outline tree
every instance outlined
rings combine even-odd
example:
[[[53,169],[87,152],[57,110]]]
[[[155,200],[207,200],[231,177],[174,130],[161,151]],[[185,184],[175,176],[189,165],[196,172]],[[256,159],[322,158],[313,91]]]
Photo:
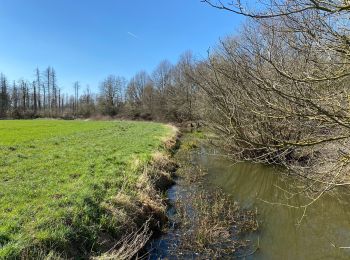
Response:
[[[51,77],[52,95],[52,99],[51,101],[52,105],[52,109],[55,115],[57,116],[58,110],[57,111],[58,105],[58,88],[57,83],[56,70],[55,72],[54,68],[51,68]]]
[[[168,61],[166,60],[162,60],[153,72],[152,75],[152,80],[156,89],[158,90],[161,96],[164,95],[165,90],[171,83],[171,75],[173,67],[173,65]]]
[[[73,107],[73,111],[74,115],[78,115],[77,114],[79,107],[79,94],[80,84],[77,80],[74,84],[74,96]]]
[[[90,117],[95,111],[95,104],[92,92],[91,91],[89,86],[87,85],[82,96],[81,96],[79,101],[80,105],[79,114],[83,115],[85,117]]]
[[[46,102],[45,106],[48,108],[48,112],[50,116],[52,111],[51,108],[51,81],[52,83],[51,76],[51,67],[49,66],[44,72],[44,76],[45,80],[46,88],[47,97],[45,97],[45,91],[44,94],[44,99]]]
[[[190,73],[194,66],[194,60],[191,52],[187,52],[181,55],[177,65],[173,69],[173,83],[169,89],[168,96],[170,109],[169,110],[172,119],[180,122],[185,121],[193,121],[197,116],[195,115],[198,108],[196,102],[198,94],[199,94],[195,83],[188,74]]]
[[[10,104],[10,100],[8,90],[8,83],[6,78],[1,72],[0,77],[0,118],[2,118],[6,117]]]
[[[37,102],[37,106],[40,112],[42,108],[41,97],[41,91],[42,87],[41,76],[39,68],[38,67],[35,71],[35,75],[36,77],[35,81],[35,85],[37,89],[37,96],[36,98]]]
[[[169,61],[165,60],[161,61],[152,74],[152,79],[154,86],[155,89],[157,93],[156,106],[156,111],[163,111],[167,109],[167,102],[168,96],[167,98],[169,88],[172,84],[173,74],[173,66]],[[160,117],[160,115],[157,116]]]
[[[294,173],[310,181],[302,188],[309,193],[310,202],[303,206],[304,210],[325,192],[337,186],[347,185],[347,175],[350,165],[348,144],[350,140],[350,111],[349,106],[350,58],[349,1],[312,1],[300,0],[292,1],[282,0],[280,1],[262,1],[256,6],[250,5],[248,1],[233,1],[227,4],[219,1],[203,1],[215,7],[249,17],[242,34],[238,37],[223,40],[215,50],[209,54],[207,60],[199,62],[191,74],[193,78],[205,93],[209,105],[206,115],[207,122],[225,142],[225,146],[232,156],[238,159],[281,164]]]
[[[125,85],[125,79],[121,77],[110,75],[100,84],[99,105],[100,109],[103,114],[111,116],[115,116],[120,110],[122,101],[122,94],[121,92]]]
[[[153,95],[153,88],[151,80],[149,75],[144,71],[142,71],[137,73],[134,77],[132,77],[127,86],[127,92],[126,90],[127,100],[131,107],[133,115],[139,115],[143,112],[147,113],[151,113],[152,109],[153,102],[149,104],[149,99],[152,99]]]

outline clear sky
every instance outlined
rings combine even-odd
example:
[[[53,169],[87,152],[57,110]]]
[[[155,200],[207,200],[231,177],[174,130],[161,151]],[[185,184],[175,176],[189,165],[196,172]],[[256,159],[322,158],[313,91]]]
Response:
[[[83,85],[89,84],[92,89],[96,89],[98,83],[111,73],[129,78],[141,69],[151,72],[161,60],[166,59],[175,63],[181,53],[191,49],[196,56],[205,57],[208,48],[215,45],[219,38],[236,32],[243,18],[229,13],[212,8],[198,0],[48,0],[0,0],[0,69],[11,81],[23,78],[32,80],[36,66],[43,69],[50,65],[56,69],[59,85],[66,91],[71,91],[73,81],[79,80]]]

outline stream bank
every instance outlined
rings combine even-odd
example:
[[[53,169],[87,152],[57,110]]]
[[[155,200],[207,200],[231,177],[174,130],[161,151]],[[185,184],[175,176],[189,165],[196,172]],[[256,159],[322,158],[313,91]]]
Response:
[[[196,156],[200,153],[202,144],[200,140],[203,136],[197,132],[193,134],[185,134],[181,139],[181,145],[174,157],[175,160],[180,166],[177,172],[176,184],[169,189],[167,193],[169,204],[167,214],[169,219],[169,223],[161,236],[151,241],[147,248],[149,252],[149,259],[230,259],[253,254],[257,249],[246,236],[255,232],[258,228],[258,224],[256,218],[257,214],[256,210],[241,209],[231,196],[224,193],[220,188],[212,187],[208,184],[207,172],[197,163]]]
[[[167,233],[157,239],[153,240],[149,248],[151,249],[150,259],[181,259],[226,258],[230,259],[242,256],[248,259],[350,259],[350,195],[346,187],[335,189],[326,193],[307,209],[305,216],[302,208],[289,207],[284,205],[304,205],[308,200],[307,194],[297,192],[299,187],[303,185],[298,178],[286,175],[281,168],[246,162],[242,163],[234,163],[215,148],[204,142],[197,142],[193,135],[184,136],[182,147],[176,156],[176,160],[188,162],[190,166],[186,165],[178,170],[178,176],[177,184],[168,191],[168,196],[172,206],[167,210],[170,222]],[[240,247],[236,244],[235,253],[221,257],[207,257],[195,250],[189,250],[181,246],[181,239],[186,238],[189,244],[193,244],[193,237],[184,235],[183,228],[191,232],[191,228],[181,224],[182,210],[184,205],[191,209],[193,206],[190,198],[194,190],[205,191],[215,195],[215,191],[220,192],[220,196],[225,201],[224,205],[233,205],[237,201],[240,208],[255,214],[255,208],[259,214],[250,219],[256,222],[256,217],[259,224],[259,231],[251,232],[242,232],[235,238],[242,242],[247,242],[246,246]],[[213,203],[209,204],[213,207]]]

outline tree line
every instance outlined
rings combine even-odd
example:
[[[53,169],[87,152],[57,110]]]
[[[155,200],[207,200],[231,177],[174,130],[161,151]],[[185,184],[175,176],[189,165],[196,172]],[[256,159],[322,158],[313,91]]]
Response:
[[[120,117],[136,119],[181,122],[194,120],[197,116],[195,106],[197,99],[198,88],[189,77],[187,71],[189,66],[193,65],[192,53],[188,52],[181,56],[178,62],[174,65],[165,60],[160,63],[150,75],[144,71],[137,72],[128,82],[123,76],[109,75],[100,84],[97,93],[93,93],[88,85],[84,89],[78,81],[73,84],[74,94],[64,93],[58,83],[56,71],[52,66],[42,71],[35,69],[35,77],[31,80],[21,80],[10,82],[4,74],[0,73],[0,118],[34,118],[41,117],[64,118],[85,118],[93,116],[101,116]]]
[[[53,116],[62,111],[64,103],[64,96],[62,96],[61,90],[57,85],[57,78],[54,68],[49,67],[41,73],[38,68],[35,72],[35,79],[31,81],[20,79],[22,80],[15,81],[11,84],[5,75],[1,73],[0,76],[0,118],[9,117],[19,118],[34,115],[44,111],[49,113]]]

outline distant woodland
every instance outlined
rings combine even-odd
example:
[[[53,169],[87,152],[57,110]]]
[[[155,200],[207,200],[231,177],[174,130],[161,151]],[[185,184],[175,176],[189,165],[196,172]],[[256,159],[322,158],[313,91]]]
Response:
[[[100,84],[97,93],[92,92],[89,86],[82,86],[78,81],[73,84],[71,94],[64,93],[59,83],[57,74],[53,66],[41,71],[36,68],[33,79],[27,80],[10,81],[4,74],[0,74],[0,118],[36,118],[41,117],[64,118],[86,118],[96,116],[123,117],[133,119],[154,120],[180,122],[194,120],[194,105],[198,88],[188,76],[185,71],[194,63],[190,53],[183,54],[178,63],[174,65],[167,61],[162,61],[150,76],[146,71],[138,72],[133,78],[128,81],[121,76],[111,75],[104,79]]]

